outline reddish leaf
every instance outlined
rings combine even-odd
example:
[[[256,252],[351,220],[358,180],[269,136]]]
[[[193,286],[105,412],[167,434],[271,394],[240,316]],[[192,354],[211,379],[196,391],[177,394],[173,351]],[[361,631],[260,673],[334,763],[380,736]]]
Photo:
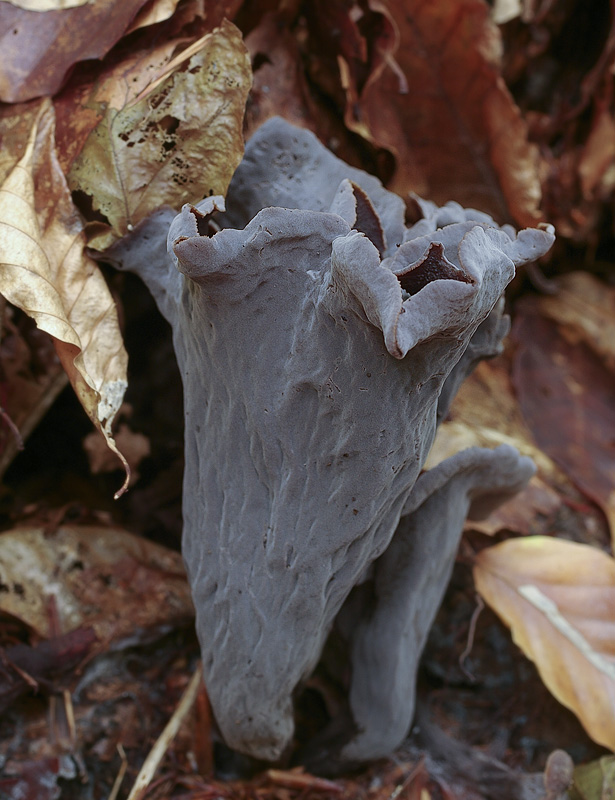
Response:
[[[438,202],[454,199],[465,205],[488,211],[502,221],[511,216],[520,225],[531,225],[541,218],[538,207],[541,198],[538,149],[528,142],[527,126],[501,78],[499,32],[489,19],[489,6],[482,0],[437,0],[427,3],[416,0],[393,6],[371,0],[370,7],[386,14],[398,32],[400,46],[394,52],[392,35],[378,42],[382,56],[362,89],[356,76],[341,54],[340,63],[348,97],[346,119],[348,126],[395,153],[398,165],[390,187],[401,195],[413,190]]]
[[[517,344],[514,364],[513,379],[523,413],[537,443],[567,474],[586,495],[602,507],[610,523],[611,533],[615,536],[615,380],[602,359],[569,327],[562,327],[547,317],[540,300],[529,298],[518,305],[512,336]]]
[[[0,670],[0,711],[5,710],[20,696],[40,684],[45,684],[68,673],[87,657],[97,640],[96,634],[90,627],[82,627],[61,636],[42,642],[35,646],[19,644],[13,646],[1,653],[2,663]]]
[[[62,527],[49,535],[39,528],[21,528],[3,533],[0,537],[0,582],[4,588],[0,595],[0,610],[25,622],[43,638],[49,634],[48,602],[53,598],[61,632],[65,633],[83,626],[92,627],[99,641],[96,650],[104,650],[113,641],[115,645],[124,640],[138,641],[142,634],[190,620],[194,612],[180,554],[119,529],[88,527]],[[29,566],[24,575],[24,564]]]
[[[512,445],[534,460],[539,472],[517,496],[500,507],[485,521],[468,523],[468,527],[489,534],[505,529],[525,534],[549,531],[552,518],[562,502],[561,490],[566,481],[564,476],[550,459],[537,447],[524,420],[516,397],[513,392],[506,359],[498,358],[480,364],[461,386],[451,408],[448,419],[440,425],[425,466],[431,468],[444,459],[467,447],[479,446],[492,448],[502,444]]]
[[[5,2],[0,3],[0,49],[2,53],[0,64],[0,100],[7,102],[20,102],[44,95],[51,95],[59,90],[71,66],[81,60],[100,58],[120,39],[138,10],[145,4],[146,0],[98,0],[78,7],[42,12],[24,10]]]
[[[281,115],[294,124],[316,130],[312,103],[310,98],[301,64],[298,46],[295,38],[281,17],[275,14],[269,13],[264,16],[259,24],[246,38],[245,42],[252,60],[254,75],[253,85],[246,111],[246,126],[249,134],[272,116]]]

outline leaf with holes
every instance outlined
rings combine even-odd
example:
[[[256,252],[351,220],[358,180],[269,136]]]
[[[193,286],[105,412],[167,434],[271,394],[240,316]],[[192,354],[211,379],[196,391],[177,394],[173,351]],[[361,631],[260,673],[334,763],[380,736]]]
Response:
[[[243,152],[242,121],[251,78],[249,58],[238,28],[225,20],[221,26],[166,63],[158,77],[136,96],[131,88],[139,75],[126,75],[116,71],[101,86],[95,87],[86,105],[102,115],[73,164],[68,177],[72,189],[84,193],[106,224],[96,224],[97,236],[90,239],[91,246],[102,251],[163,204],[179,207],[185,202],[224,193]]]
[[[590,736],[601,745],[615,750],[615,559],[587,545],[546,537],[536,536],[509,540],[479,553],[474,570],[476,586],[481,595],[511,629],[514,641],[535,664],[545,685],[558,700],[576,714]]]

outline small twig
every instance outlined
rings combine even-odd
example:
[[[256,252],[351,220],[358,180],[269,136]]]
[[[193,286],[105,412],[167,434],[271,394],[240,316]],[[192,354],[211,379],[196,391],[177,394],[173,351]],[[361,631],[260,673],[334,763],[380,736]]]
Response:
[[[4,408],[0,405],[0,416],[4,421],[11,431],[14,437],[16,445],[17,450],[22,451],[24,450],[24,442],[20,432],[18,428]]]
[[[485,606],[481,596],[477,594],[476,599],[477,604],[470,621],[466,646],[459,658],[459,666],[468,679],[475,683],[476,679],[464,666],[464,662],[470,653],[473,647],[475,632],[478,618]]]
[[[12,669],[29,687],[35,691],[39,689],[39,684],[37,680],[7,657],[3,649],[0,653],[2,662]]]
[[[274,784],[288,789],[297,790],[303,790],[303,792],[326,792],[334,794],[341,794],[344,790],[340,785],[329,780],[312,775],[308,773],[304,773],[301,768],[296,768],[292,770],[283,770],[269,769],[266,773],[267,778]]]
[[[119,742],[116,747],[121,759],[120,767],[109,796],[107,800],[116,800],[118,794],[126,772],[128,763],[126,755],[122,745]]]
[[[75,721],[74,710],[71,693],[68,689],[64,689],[63,692],[64,710],[68,731],[68,733],[71,750],[75,750],[77,742],[77,731]]]
[[[397,785],[387,800],[396,800],[408,786],[419,774],[424,769],[425,757],[421,756],[419,760],[401,784]]]
[[[184,693],[174,713],[148,755],[137,777],[127,800],[142,800],[153,777],[169,746],[179,730],[184,719],[194,703],[202,677],[202,666],[199,664]]]

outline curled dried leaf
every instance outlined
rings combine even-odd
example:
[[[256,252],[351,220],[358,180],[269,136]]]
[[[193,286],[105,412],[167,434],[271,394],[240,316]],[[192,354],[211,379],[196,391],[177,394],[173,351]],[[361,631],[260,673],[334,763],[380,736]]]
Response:
[[[528,141],[527,125],[501,77],[499,32],[489,17],[489,7],[481,0],[422,2],[412,1],[396,7],[372,1],[369,6],[383,15],[383,24],[392,30],[385,43],[376,43],[382,55],[363,84],[359,78],[361,69],[354,70],[351,62],[340,55],[341,80],[346,92],[346,124],[353,130],[394,153],[398,165],[390,187],[401,195],[413,190],[442,202],[452,196],[464,205],[485,209],[504,222],[511,215],[519,225],[533,225],[542,218],[538,210],[541,197],[538,149]]]
[[[80,219],[74,207],[54,150],[54,114],[50,101],[43,101],[31,131],[25,153],[0,186],[0,251],[1,255],[0,292],[12,303],[34,318],[38,327],[52,335],[58,356],[82,405],[111,448],[122,460],[128,476],[121,493],[127,485],[129,470],[127,463],[116,447],[111,431],[112,421],[121,404],[126,386],[127,356],[123,346],[115,305],[102,275],[95,264],[84,252],[85,240]]]

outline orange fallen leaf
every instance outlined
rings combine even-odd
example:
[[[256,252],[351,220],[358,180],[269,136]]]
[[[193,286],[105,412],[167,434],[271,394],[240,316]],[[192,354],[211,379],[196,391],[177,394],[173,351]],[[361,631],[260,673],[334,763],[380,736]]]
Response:
[[[574,712],[592,738],[605,747],[615,750],[615,560],[596,548],[568,541],[538,536],[509,540],[479,552],[473,572],[476,586],[485,600],[511,629],[514,641],[535,664],[544,683],[558,701]]]

